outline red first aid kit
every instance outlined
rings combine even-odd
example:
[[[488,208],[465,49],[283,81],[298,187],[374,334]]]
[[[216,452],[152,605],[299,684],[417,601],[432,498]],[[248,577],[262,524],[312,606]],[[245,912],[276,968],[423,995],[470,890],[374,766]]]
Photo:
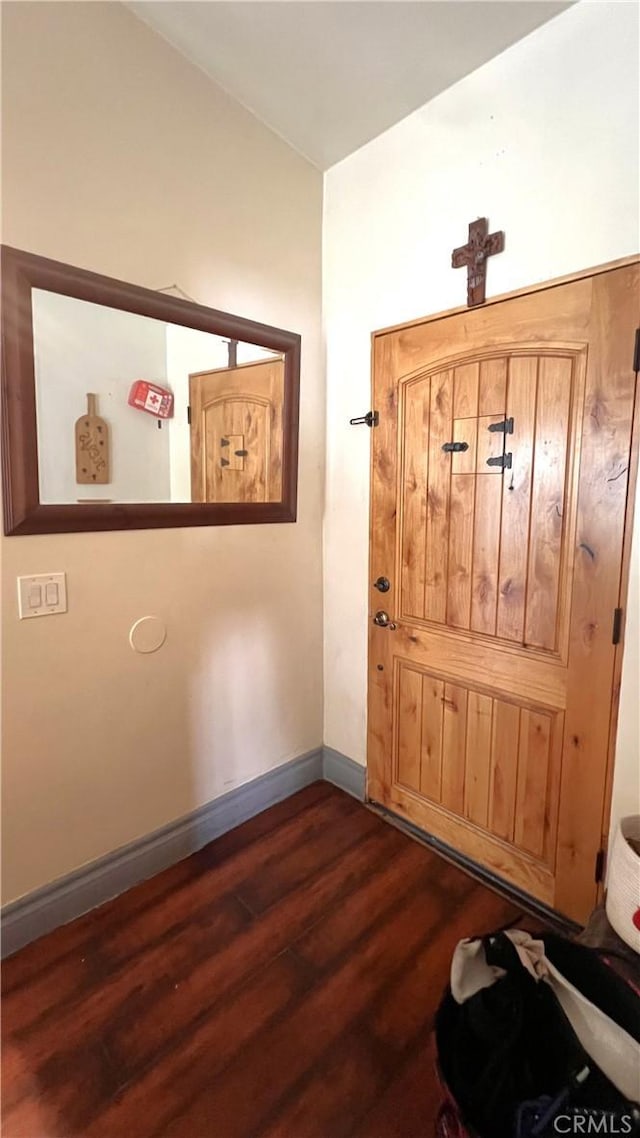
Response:
[[[167,419],[173,416],[174,397],[172,392],[148,381],[138,380],[132,384],[128,399],[128,405],[151,414],[160,419]]]

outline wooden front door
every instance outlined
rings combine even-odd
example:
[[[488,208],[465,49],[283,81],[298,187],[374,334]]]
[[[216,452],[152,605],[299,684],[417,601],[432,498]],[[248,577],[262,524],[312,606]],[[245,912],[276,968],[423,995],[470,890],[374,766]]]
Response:
[[[614,677],[613,611],[619,606],[634,400],[633,341],[639,318],[640,273],[634,264],[379,334],[374,339],[374,405],[381,419],[373,433],[370,618],[368,796],[507,881],[576,920],[586,919],[597,897],[594,870],[603,835]],[[377,610],[390,618],[386,628],[372,623]]]
[[[197,502],[276,502],[282,499],[282,475],[284,363],[280,356],[265,361],[192,374],[189,378],[191,421],[191,471],[192,501]]]

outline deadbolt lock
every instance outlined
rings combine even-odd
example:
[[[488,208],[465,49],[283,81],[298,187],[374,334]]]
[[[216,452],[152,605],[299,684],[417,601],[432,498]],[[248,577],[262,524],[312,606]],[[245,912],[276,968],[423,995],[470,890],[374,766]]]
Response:
[[[374,583],[374,588],[375,588],[382,593],[387,593],[390,589],[390,583],[389,579],[384,576],[379,576]]]

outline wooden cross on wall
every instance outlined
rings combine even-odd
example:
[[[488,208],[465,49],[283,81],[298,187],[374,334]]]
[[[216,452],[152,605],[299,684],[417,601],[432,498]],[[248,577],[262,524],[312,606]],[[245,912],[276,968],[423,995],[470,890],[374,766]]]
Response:
[[[456,268],[466,266],[468,271],[467,290],[467,305],[472,306],[484,303],[486,288],[486,262],[488,257],[504,251],[504,231],[498,231],[492,234],[488,233],[489,226],[487,218],[481,218],[469,224],[469,239],[467,245],[455,249],[452,254],[452,267]]]

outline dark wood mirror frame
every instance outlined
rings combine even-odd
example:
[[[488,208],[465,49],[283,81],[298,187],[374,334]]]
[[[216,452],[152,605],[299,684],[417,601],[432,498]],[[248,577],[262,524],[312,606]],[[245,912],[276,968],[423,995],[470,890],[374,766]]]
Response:
[[[1,256],[2,414],[2,467],[5,534],[10,535],[128,529],[291,522],[296,521],[300,360],[301,340],[299,335],[68,265],[2,245]],[[180,503],[40,504],[39,487],[33,331],[31,294],[33,287],[264,347],[284,355],[282,498],[281,502],[249,503]]]

